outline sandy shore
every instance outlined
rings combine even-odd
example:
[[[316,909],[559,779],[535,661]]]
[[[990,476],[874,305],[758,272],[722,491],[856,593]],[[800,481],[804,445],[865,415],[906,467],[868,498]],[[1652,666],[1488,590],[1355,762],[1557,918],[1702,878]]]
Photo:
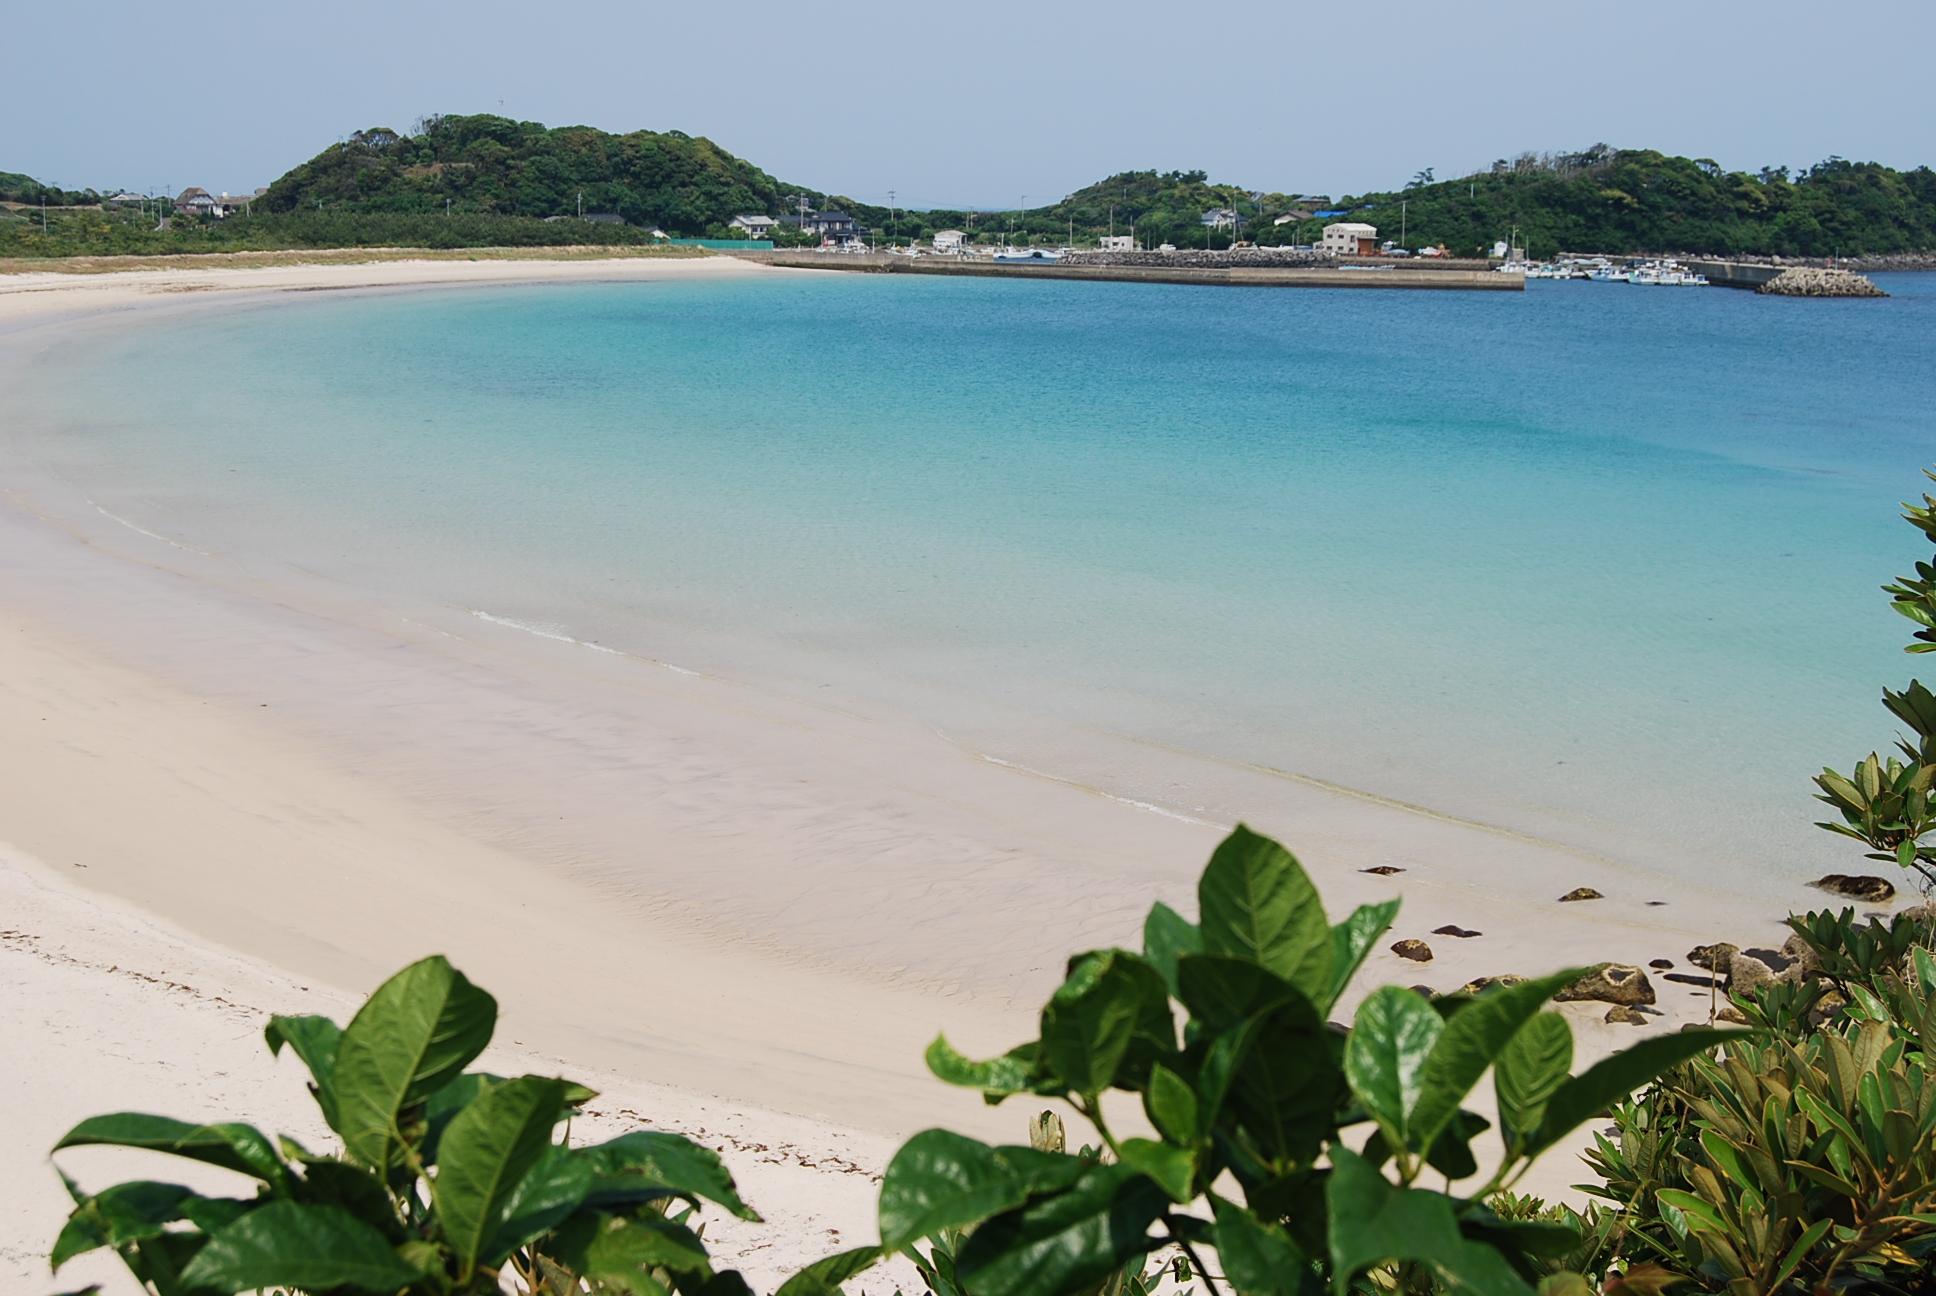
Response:
[[[18,1118],[0,1126],[0,1272],[32,1276],[64,1210],[43,1151],[67,1124],[93,1111],[133,1106],[189,1116],[244,1115],[295,1133],[315,1132],[300,1085],[258,1047],[262,1013],[342,1008],[409,958],[442,950],[502,1000],[505,1062],[601,1079],[608,1117],[630,1111],[721,1144],[772,1226],[721,1240],[762,1276],[872,1235],[871,1174],[904,1136],[933,1123],[1015,1138],[1026,1109],[988,1109],[924,1076],[919,1052],[939,1028],[970,1052],[1020,1041],[1070,950],[1135,941],[1142,914],[1157,895],[1187,906],[1198,868],[1224,827],[999,763],[891,716],[519,632],[458,608],[402,607],[232,556],[191,550],[44,475],[0,432],[0,888],[0,979],[16,1065],[0,1092]],[[1424,966],[1380,952],[1363,982],[1433,983],[1607,959],[1642,963],[1718,937],[1779,938],[1773,914],[1744,916],[1720,893],[1659,885],[1547,843],[1258,770],[1254,823],[1298,848],[1334,910],[1402,890],[1399,936],[1426,936],[1439,956]],[[0,378],[77,326],[248,294],[538,281],[784,274],[710,258],[690,261],[418,263],[0,278]],[[1642,1030],[1600,1024],[1601,1006],[1571,1007],[1585,1054],[1707,1014],[1707,995],[1659,981],[1663,1014]],[[1557,906],[1557,895],[1586,883],[1606,900]],[[1465,940],[1429,935],[1448,922],[1485,933]],[[80,1164],[92,1182],[124,1167]],[[1578,1177],[1556,1162],[1550,1185]]]

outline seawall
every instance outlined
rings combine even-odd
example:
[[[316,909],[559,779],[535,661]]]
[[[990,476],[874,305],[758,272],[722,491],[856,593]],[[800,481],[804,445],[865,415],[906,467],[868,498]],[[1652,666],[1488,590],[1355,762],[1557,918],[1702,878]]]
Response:
[[[811,251],[778,251],[770,252],[736,252],[729,255],[773,266],[855,272],[949,275],[1022,279],[1047,279],[1190,284],[1241,287],[1321,287],[1493,291],[1524,291],[1524,276],[1467,268],[1426,268],[1412,264],[1367,267],[1173,266],[1055,264],[1026,265],[934,257],[911,258],[880,253],[848,254]]]

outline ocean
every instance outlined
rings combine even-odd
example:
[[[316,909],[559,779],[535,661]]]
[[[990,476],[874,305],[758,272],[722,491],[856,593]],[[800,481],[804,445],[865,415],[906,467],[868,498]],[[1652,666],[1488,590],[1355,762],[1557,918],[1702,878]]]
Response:
[[[1936,276],[1880,275],[1890,301],[1801,301],[1587,283],[1532,283],[1524,295],[1267,289],[804,274],[744,280],[315,295],[303,301],[224,307],[93,335],[32,374],[15,434],[113,518],[184,545],[509,625],[932,726],[967,748],[1181,816],[1226,822],[1245,813],[1238,771],[1312,779],[1585,849],[1666,876],[1704,869],[1767,892],[1859,859],[1815,827],[1809,775],[1892,743],[1878,693],[1915,673],[1881,586],[1924,554],[1895,511],[1936,455]]]

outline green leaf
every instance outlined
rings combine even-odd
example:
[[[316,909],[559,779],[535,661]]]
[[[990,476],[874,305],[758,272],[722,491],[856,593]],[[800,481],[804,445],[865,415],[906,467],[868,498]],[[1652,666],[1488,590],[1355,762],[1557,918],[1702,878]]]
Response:
[[[1365,959],[1391,925],[1400,908],[1400,900],[1392,900],[1359,906],[1346,920],[1331,929],[1333,952],[1329,993],[1318,1002],[1322,1011],[1330,1012]]]
[[[402,1113],[440,1089],[483,1051],[493,1033],[497,1007],[494,998],[471,984],[441,956],[431,956],[398,972],[373,993],[343,1032],[337,1051],[334,1072],[336,1128],[350,1154],[386,1173],[404,1136],[400,1124]]]
[[[1573,1036],[1563,1013],[1540,1012],[1519,1029],[1500,1054],[1495,1065],[1494,1080],[1502,1134],[1510,1152],[1516,1150],[1538,1131],[1549,1099],[1569,1077],[1573,1058]]]
[[[1309,999],[1283,978],[1250,960],[1224,955],[1199,954],[1184,956],[1179,963],[1179,998],[1200,1026],[1213,1030],[1221,1030],[1285,1005],[1300,1005],[1305,1016],[1314,1024],[1320,1017]]]
[[[1424,998],[1408,989],[1386,986],[1372,992],[1358,1009],[1345,1050],[1344,1073],[1353,1094],[1384,1133],[1393,1148],[1412,1146],[1410,1115],[1420,1098],[1425,1062],[1447,1025]]]
[[[1698,1231],[1703,1229],[1726,1237],[1730,1232],[1727,1222],[1714,1206],[1695,1194],[1678,1189],[1660,1189],[1656,1195],[1660,1202],[1681,1211]]]
[[[1771,1284],[1772,1289],[1779,1290],[1795,1271],[1806,1256],[1827,1234],[1835,1222],[1832,1218],[1824,1217],[1809,1225],[1798,1237],[1787,1253]]]
[[[391,1196],[371,1172],[351,1162],[314,1158],[305,1162],[302,1176],[291,1185],[294,1199],[308,1204],[338,1206],[379,1229],[395,1244],[405,1239]]]
[[[504,1220],[505,1208],[516,1186],[549,1147],[553,1127],[563,1110],[564,1082],[526,1075],[486,1091],[453,1117],[441,1140],[436,1174],[432,1181],[432,1198],[438,1223],[458,1265],[458,1280],[466,1281]],[[583,1167],[585,1184],[589,1188],[589,1167]]]
[[[718,1154],[679,1135],[653,1131],[636,1131],[578,1151],[593,1170],[594,1180],[589,1201],[594,1204],[615,1204],[676,1195],[691,1201],[703,1199],[717,1203],[742,1220],[757,1222],[761,1219],[738,1195],[734,1181]]]
[[[1160,974],[1144,960],[1117,949],[1086,954],[1075,960],[1068,979],[1055,991],[1040,1015],[1042,1055],[1054,1075],[1075,1092],[1093,1095],[1135,1075],[1139,1058],[1143,1075],[1153,1058],[1175,1051],[1174,1025],[1170,1017],[1168,993]]]
[[[285,1184],[288,1171],[268,1139],[252,1126],[236,1123],[194,1125],[170,1118],[136,1113],[118,1113],[89,1118],[78,1124],[55,1145],[54,1151],[86,1145],[112,1145],[157,1151],[232,1170],[277,1185]]]
[[[272,1016],[264,1032],[266,1042],[273,1056],[286,1044],[291,1048],[310,1071],[316,1100],[333,1129],[334,1094],[333,1073],[342,1031],[333,1020],[320,1015]]]
[[[1326,1185],[1327,1233],[1335,1290],[1341,1294],[1350,1289],[1353,1279],[1367,1267],[1406,1260],[1428,1265],[1450,1286],[1482,1296],[1530,1296],[1531,1290],[1492,1248],[1462,1238],[1450,1197],[1428,1191],[1398,1188],[1388,1183],[1372,1164],[1338,1143],[1332,1146],[1333,1171]]]
[[[548,1245],[554,1259],[583,1278],[638,1296],[660,1296],[666,1289],[650,1272],[656,1268],[674,1273],[704,1275],[710,1272],[710,1259],[702,1240],[687,1226],[646,1210],[627,1217],[589,1211],[576,1214]]]
[[[1197,1159],[1190,1149],[1143,1138],[1127,1138],[1120,1144],[1120,1161],[1155,1181],[1174,1202],[1186,1204],[1196,1198],[1194,1183]]]
[[[1215,850],[1199,881],[1199,906],[1205,952],[1254,960],[1301,990],[1312,1002],[1321,1002],[1332,988],[1333,941],[1318,893],[1294,856],[1280,845],[1239,825]]]
[[[1179,1145],[1187,1145],[1196,1141],[1200,1130],[1197,1094],[1178,1074],[1162,1064],[1153,1065],[1143,1096],[1145,1111],[1154,1127],[1166,1138]]]
[[[1177,991],[1177,961],[1182,955],[1203,952],[1202,932],[1165,903],[1158,902],[1153,905],[1144,925],[1144,958],[1159,971],[1172,994]]]
[[[499,1223],[478,1259],[485,1267],[495,1266],[514,1251],[538,1239],[578,1209],[587,1200],[594,1180],[590,1164],[573,1150],[559,1145],[548,1145],[535,1165],[518,1181],[499,1212]]]
[[[1752,1032],[1699,1028],[1648,1039],[1611,1056],[1560,1085],[1549,1100],[1537,1134],[1522,1149],[1523,1156],[1537,1156],[1583,1123],[1677,1064],[1705,1052],[1726,1041],[1747,1036]]]
[[[953,1048],[943,1036],[938,1036],[926,1049],[925,1061],[931,1073],[946,1083],[981,1089],[991,1103],[1018,1093],[1043,1092],[1036,1073],[1039,1044],[1025,1044],[997,1058],[980,1062],[969,1059]],[[1051,1084],[1046,1091],[1056,1092]]]
[[[1309,1264],[1283,1227],[1260,1219],[1250,1211],[1213,1194],[1215,1248],[1231,1285],[1245,1296],[1297,1296],[1310,1272]]]
[[[1409,1115],[1410,1132],[1417,1148],[1429,1147],[1457,1111],[1464,1099],[1518,1031],[1538,1014],[1552,994],[1579,979],[1586,969],[1574,968],[1481,995],[1450,1017],[1424,1062],[1420,1079],[1421,1092]]]
[[[879,1224],[883,1248],[895,1252],[945,1228],[965,1228],[1022,1203],[1027,1194],[1020,1176],[990,1146],[947,1130],[933,1129],[914,1135],[896,1153],[884,1172],[879,1199]]]
[[[1070,1187],[989,1219],[966,1238],[957,1257],[957,1272],[967,1290],[1008,1296],[1057,1296],[1101,1281],[1119,1267],[1150,1250],[1149,1226],[1168,1209],[1169,1199],[1152,1181],[1126,1166],[1091,1163]]]
[[[124,1182],[78,1202],[54,1244],[50,1257],[52,1270],[57,1271],[72,1257],[106,1246],[117,1247],[139,1239],[156,1236],[165,1231],[168,1224],[185,1217],[183,1204],[197,1194],[185,1186],[149,1181]]]
[[[181,1273],[183,1285],[238,1292],[280,1287],[319,1292],[345,1288],[361,1291],[392,1293],[423,1276],[400,1259],[380,1232],[340,1208],[276,1201],[256,1209],[215,1234]]]
[[[795,1274],[780,1285],[774,1296],[839,1296],[841,1284],[871,1268],[883,1258],[883,1247],[861,1247],[821,1259]]]

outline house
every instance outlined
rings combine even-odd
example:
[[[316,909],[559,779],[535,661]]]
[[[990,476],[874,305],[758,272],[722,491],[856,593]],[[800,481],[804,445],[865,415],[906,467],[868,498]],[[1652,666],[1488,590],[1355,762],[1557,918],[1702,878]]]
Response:
[[[1132,235],[1106,235],[1099,238],[1099,250],[1106,252],[1129,252],[1135,250],[1135,242]]]
[[[216,199],[216,215],[225,216],[238,213],[246,213],[251,203],[266,189],[249,195],[231,195],[225,192]]]
[[[1273,221],[1274,226],[1281,227],[1287,224],[1298,223],[1313,218],[1313,213],[1306,210],[1295,209],[1279,215]]]
[[[133,206],[142,204],[149,200],[144,196],[130,192],[123,192],[113,196],[107,200],[111,205],[120,206]]]
[[[932,238],[932,244],[935,251],[959,253],[966,243],[966,235],[960,230],[947,229],[935,232]]]
[[[801,221],[801,227],[804,232],[818,234],[838,242],[851,240],[857,233],[856,223],[852,217],[837,211],[808,213]]]
[[[750,214],[736,216],[729,224],[729,228],[742,232],[747,238],[754,239],[770,238],[778,224],[775,220],[764,215]]]
[[[218,201],[204,189],[197,187],[190,187],[182,192],[173,202],[177,211],[194,216],[220,215]]]
[[[1374,226],[1360,222],[1335,222],[1324,227],[1319,249],[1323,253],[1336,256],[1366,256],[1378,254],[1377,230]]]
[[[1238,215],[1235,210],[1228,208],[1218,208],[1205,211],[1200,219],[1201,225],[1214,229],[1234,228],[1238,222]]]
[[[627,223],[622,215],[616,212],[585,212],[582,217],[585,222],[609,225],[623,225]]]

